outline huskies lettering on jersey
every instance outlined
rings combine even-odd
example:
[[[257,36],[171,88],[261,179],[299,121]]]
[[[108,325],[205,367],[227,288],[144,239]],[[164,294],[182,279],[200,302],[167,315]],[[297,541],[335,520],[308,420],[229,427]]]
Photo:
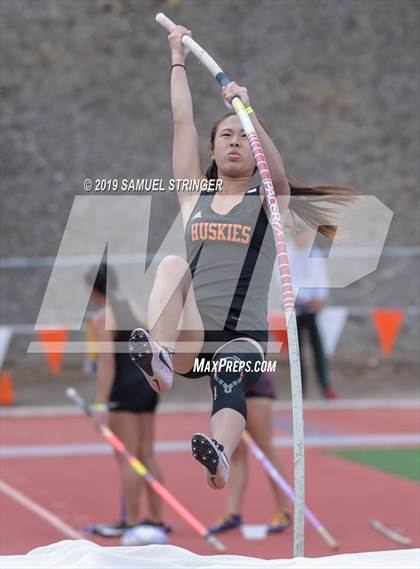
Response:
[[[191,224],[191,237],[192,241],[225,241],[244,244],[249,244],[250,240],[251,229],[251,225],[246,225],[230,223],[217,223],[201,222]]]

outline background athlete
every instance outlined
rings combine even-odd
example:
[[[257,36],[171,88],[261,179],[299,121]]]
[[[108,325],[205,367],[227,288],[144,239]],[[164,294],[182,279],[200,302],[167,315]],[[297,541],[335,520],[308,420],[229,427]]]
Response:
[[[112,342],[115,349],[111,351],[100,351],[97,355],[96,390],[96,403],[105,407],[110,405],[109,417],[102,413],[101,421],[108,421],[109,427],[122,442],[130,453],[142,461],[156,479],[162,480],[161,472],[154,453],[155,429],[155,411],[159,398],[156,392],[143,380],[139,386],[138,371],[131,361],[126,348],[131,328],[143,320],[129,303],[118,296],[116,275],[112,268],[102,263],[95,277],[96,268],[86,275],[86,281],[90,286],[93,281],[92,300],[99,307],[93,318],[94,338],[99,342]],[[115,453],[120,474],[123,504],[121,519],[115,524],[99,524],[91,527],[92,531],[104,537],[119,537],[128,529],[138,524],[154,525],[168,529],[162,522],[162,505],[160,497],[147,485],[145,485],[148,500],[149,516],[143,522],[139,522],[140,494],[145,482],[120,455]],[[107,299],[108,308],[106,313]]]

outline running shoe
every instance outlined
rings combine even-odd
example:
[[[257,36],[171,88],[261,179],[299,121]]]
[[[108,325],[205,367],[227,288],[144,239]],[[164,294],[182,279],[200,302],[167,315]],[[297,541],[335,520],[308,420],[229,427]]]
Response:
[[[150,526],[155,527],[161,529],[166,533],[169,533],[173,531],[173,527],[163,522],[156,522],[151,520],[147,518],[143,519],[138,525],[141,526]]]
[[[285,512],[277,512],[267,527],[267,533],[280,533],[286,530],[290,526],[291,522],[291,518],[289,513]]]
[[[222,533],[226,531],[231,529],[235,529],[241,526],[242,522],[240,515],[230,514],[225,514],[217,519],[214,525],[208,528],[209,533],[212,534]]]
[[[127,530],[133,527],[125,522],[126,521],[122,520],[116,523],[108,524],[103,524],[89,525],[84,528],[86,533],[98,535],[102,537],[111,538],[121,537]]]
[[[142,329],[138,328],[131,333],[129,344],[129,351],[130,357],[133,362],[143,373],[152,389],[156,392],[162,394],[166,393],[170,390],[173,380],[172,350],[163,347],[153,341],[149,333]]]
[[[223,489],[226,485],[229,474],[229,462],[225,454],[223,445],[219,444],[215,439],[211,439],[205,435],[200,433],[195,433],[192,438],[192,451],[193,457],[203,465],[206,469],[206,478],[208,486],[213,489]]]

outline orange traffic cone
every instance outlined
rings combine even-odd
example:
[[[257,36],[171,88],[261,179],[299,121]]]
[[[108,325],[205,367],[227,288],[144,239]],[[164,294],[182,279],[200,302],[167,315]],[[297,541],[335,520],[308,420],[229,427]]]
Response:
[[[15,401],[15,395],[11,379],[11,374],[7,371],[5,371],[0,373],[0,406],[14,405]]]

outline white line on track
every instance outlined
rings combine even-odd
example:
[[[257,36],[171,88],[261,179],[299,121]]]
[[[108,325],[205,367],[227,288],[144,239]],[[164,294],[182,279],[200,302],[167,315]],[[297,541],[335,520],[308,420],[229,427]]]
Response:
[[[64,522],[58,517],[26,496],[22,493],[0,479],[0,491],[2,492],[17,502],[21,505],[35,514],[51,525],[66,536],[72,539],[86,539],[86,537],[81,534]]]
[[[305,437],[305,447],[326,448],[358,448],[381,447],[416,446],[420,445],[420,435],[416,433],[396,434],[368,434],[346,435],[309,435]],[[105,455],[113,453],[110,445],[102,443],[86,443],[84,444],[39,445],[3,446],[0,450],[0,458],[19,458],[65,456]],[[190,452],[191,444],[189,440],[176,440],[174,441],[160,441],[156,443],[156,451],[160,453],[169,453]],[[293,437],[274,437],[274,447],[293,448]]]
[[[335,410],[388,409],[420,409],[420,401],[415,398],[409,399],[344,399],[327,401],[321,400],[308,400],[304,402],[304,410],[316,410],[331,411]],[[0,417],[31,417],[54,416],[72,416],[83,415],[82,411],[73,405],[62,405],[52,406],[27,406],[7,408],[0,409]],[[159,407],[158,413],[210,412],[210,404],[206,403],[169,403],[162,402]],[[276,401],[274,404],[274,410],[284,411],[291,410],[291,401]]]

